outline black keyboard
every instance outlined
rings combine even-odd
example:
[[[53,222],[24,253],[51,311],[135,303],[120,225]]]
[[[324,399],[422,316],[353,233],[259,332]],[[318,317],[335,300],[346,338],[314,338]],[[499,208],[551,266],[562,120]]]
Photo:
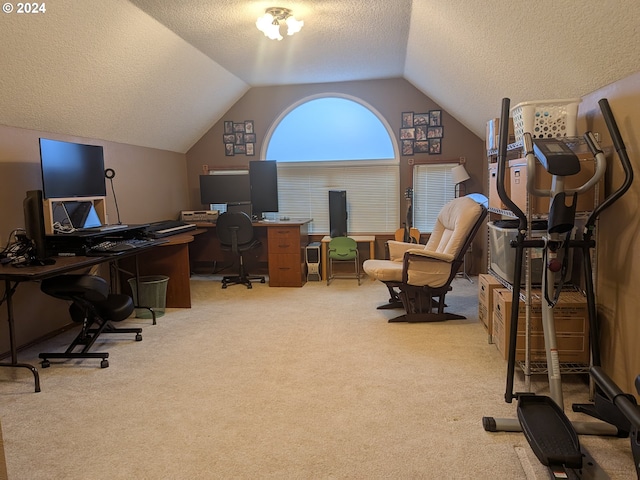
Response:
[[[188,223],[177,220],[168,220],[164,221],[156,222],[150,224],[147,228],[147,234],[154,238],[160,238],[184,232],[196,229],[196,224]]]
[[[91,247],[87,253],[87,256],[115,254],[158,243],[154,240],[136,239],[128,239],[126,240],[110,240],[102,242]]]

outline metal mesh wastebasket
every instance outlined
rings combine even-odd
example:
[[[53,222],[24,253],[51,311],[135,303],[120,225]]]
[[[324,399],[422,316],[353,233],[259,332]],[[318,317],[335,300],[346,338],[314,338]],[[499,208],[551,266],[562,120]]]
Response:
[[[152,318],[152,312],[148,308],[153,308],[157,318],[163,316],[165,312],[166,302],[166,293],[169,276],[155,275],[153,276],[145,276],[139,277],[138,283],[139,287],[139,293],[137,286],[135,277],[128,280],[136,307],[149,307],[146,308],[135,308],[135,318]]]

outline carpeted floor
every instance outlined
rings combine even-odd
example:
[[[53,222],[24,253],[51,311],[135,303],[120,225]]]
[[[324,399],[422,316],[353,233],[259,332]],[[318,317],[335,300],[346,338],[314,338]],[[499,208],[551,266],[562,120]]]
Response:
[[[154,327],[149,320],[132,318],[122,323],[143,326],[143,342],[135,342],[132,336],[105,336],[93,349],[110,351],[110,368],[100,370],[98,361],[53,361],[49,369],[41,369],[42,393],[33,394],[33,379],[29,371],[0,371],[0,411],[9,479],[367,479],[498,478],[521,479],[547,478],[521,433],[486,433],[481,425],[482,416],[515,417],[515,405],[503,401],[506,366],[477,319],[477,284],[459,278],[447,300],[448,310],[466,315],[468,319],[430,324],[390,324],[386,321],[400,312],[374,308],[388,299],[385,286],[378,282],[337,279],[329,287],[322,282],[309,282],[302,288],[273,288],[256,283],[251,291],[237,285],[224,289],[209,277],[192,278],[193,309],[169,309]],[[583,443],[613,478],[635,478],[628,439],[584,437]],[[37,364],[39,351],[62,351],[75,332],[68,332],[20,354],[20,360]],[[578,378],[567,383],[566,403],[587,400],[588,386]],[[545,392],[546,378],[534,378],[533,391]],[[516,386],[522,390],[521,375]]]

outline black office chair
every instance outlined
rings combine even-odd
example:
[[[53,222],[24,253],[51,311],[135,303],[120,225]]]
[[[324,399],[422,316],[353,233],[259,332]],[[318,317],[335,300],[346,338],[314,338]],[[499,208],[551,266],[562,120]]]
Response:
[[[81,330],[64,353],[40,353],[42,368],[50,367],[50,358],[74,359],[101,358],[101,368],[107,368],[109,364],[108,360],[109,352],[88,352],[101,333],[135,333],[135,341],[142,341],[141,328],[117,328],[111,323],[124,320],[129,317],[134,310],[134,304],[132,298],[126,295],[109,293],[109,286],[107,281],[99,276],[84,274],[61,275],[43,280],[41,284],[41,290],[46,294],[63,300],[72,301],[69,310],[73,322],[82,324]],[[83,348],[79,351],[74,351],[79,346]]]
[[[244,262],[243,253],[261,246],[261,242],[254,237],[253,226],[250,218],[245,212],[225,212],[219,216],[216,222],[216,228],[217,236],[223,250],[231,250],[238,259],[239,267],[238,275],[230,276],[224,276],[222,280],[222,288],[227,288],[228,285],[241,284],[245,285],[249,288],[252,288],[252,280],[260,281],[260,283],[265,283],[265,277],[248,275],[244,268]]]

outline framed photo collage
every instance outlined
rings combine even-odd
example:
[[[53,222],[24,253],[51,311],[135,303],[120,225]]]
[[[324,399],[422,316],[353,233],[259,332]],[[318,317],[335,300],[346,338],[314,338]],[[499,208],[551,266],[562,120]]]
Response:
[[[442,154],[442,141],[443,137],[442,114],[442,110],[430,110],[425,113],[403,112],[400,132],[401,150],[401,154],[405,156],[423,153],[434,155]]]

